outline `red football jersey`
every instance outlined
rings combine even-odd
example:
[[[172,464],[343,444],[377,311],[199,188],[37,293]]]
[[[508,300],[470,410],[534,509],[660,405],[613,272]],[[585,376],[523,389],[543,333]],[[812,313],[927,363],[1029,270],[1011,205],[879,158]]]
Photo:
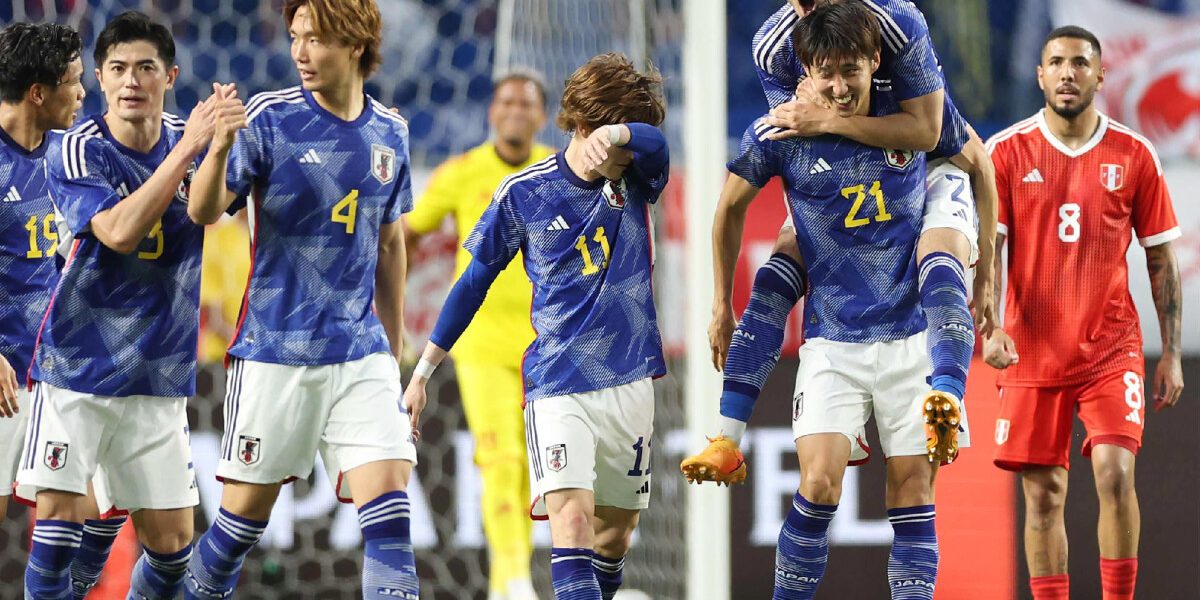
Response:
[[[998,232],[1008,237],[1007,298],[1003,327],[1013,339],[1021,361],[1001,373],[1002,386],[1055,386],[1076,384],[1119,369],[1142,369],[1142,339],[1137,312],[1128,288],[1126,254],[1134,231],[1143,247],[1165,243],[1181,236],[1158,157],[1148,139],[1101,114],[1098,130],[1088,142],[1074,151],[1051,134],[1043,111],[1002,131],[986,143],[995,165],[999,200]]]

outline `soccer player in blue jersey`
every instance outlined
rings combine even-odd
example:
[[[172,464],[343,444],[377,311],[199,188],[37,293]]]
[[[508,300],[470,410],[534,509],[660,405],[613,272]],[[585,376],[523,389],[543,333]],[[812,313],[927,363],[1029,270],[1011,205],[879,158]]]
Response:
[[[55,223],[54,208],[46,188],[44,161],[51,129],[67,129],[74,121],[83,100],[81,38],[75,31],[63,25],[15,23],[0,31],[0,216],[0,519],[5,515],[23,444],[31,404],[26,380],[37,331],[58,275],[55,261],[59,240]]]
[[[198,502],[188,437],[186,397],[194,393],[200,257],[203,231],[186,217],[187,178],[213,130],[207,102],[200,105],[188,123],[163,112],[163,102],[178,73],[170,31],[140,13],[127,12],[108,22],[95,45],[96,73],[107,103],[107,113],[89,117],[53,141],[45,154],[49,192],[60,220],[57,232],[63,245],[70,239],[66,260],[41,327],[29,377],[36,385],[17,493],[37,500],[33,545],[25,577],[26,598],[62,598],[71,592],[67,567],[80,552],[89,481],[98,470],[103,472],[113,506],[130,512],[145,552],[132,577],[131,592],[145,598],[173,598],[181,584],[193,536],[192,507]]]
[[[867,115],[838,115],[833,104],[814,92],[793,49],[792,34],[797,24],[817,5],[831,1],[791,0],[765,22],[754,39],[755,64],[773,113],[766,124],[788,128],[767,134],[774,139],[822,134],[842,135],[868,145],[886,148],[895,161],[912,160],[910,151],[931,150],[927,182],[927,197],[917,257],[922,307],[930,321],[929,351],[933,364],[932,390],[927,395],[930,460],[949,461],[957,455],[955,419],[963,398],[974,340],[967,294],[966,269],[979,258],[974,284],[975,323],[984,334],[993,327],[992,266],[981,264],[994,255],[996,196],[994,169],[984,147],[944,91],[944,83],[922,14],[909,2],[898,0],[867,0],[862,3],[876,18],[882,34],[880,70],[876,72],[878,90],[899,101],[899,111],[880,103]],[[776,242],[774,256],[757,272],[750,302],[739,325],[733,319],[731,278],[717,280],[710,337],[715,366],[726,371],[722,400],[722,432],[735,443],[740,437],[759,393],[777,358],[788,312],[805,293],[804,267],[799,262],[792,228],[785,224]],[[729,237],[733,230],[718,226],[714,233],[721,243],[738,243]],[[975,201],[979,206],[977,223]]]
[[[506,179],[464,245],[473,259],[452,289],[404,397],[415,427],[426,402],[426,382],[473,318],[494,279],[520,250],[534,288],[532,319],[536,337],[526,353],[523,368],[528,454],[533,476],[531,517],[549,520],[552,534],[551,575],[558,600],[610,600],[621,585],[623,564],[640,512],[648,506],[654,402],[651,379],[666,373],[652,293],[653,255],[650,212],[667,182],[669,159],[665,138],[657,128],[666,115],[657,73],[641,74],[627,58],[616,53],[592,57],[567,80],[557,124],[572,135],[567,149]]]
[[[928,460],[921,412],[915,406],[926,390],[931,364],[925,348],[927,320],[921,309],[916,256],[925,200],[925,157],[920,152],[901,162],[891,153],[830,134],[807,139],[770,140],[771,127],[763,118],[746,131],[739,156],[732,161],[720,204],[742,217],[749,203],[772,177],[782,177],[800,251],[811,287],[804,309],[807,341],[801,350],[793,408],[793,427],[802,478],[780,536],[777,554],[775,599],[812,598],[823,574],[828,554],[827,528],[836,511],[846,465],[868,459],[864,425],[874,413],[887,466],[886,503],[895,534],[888,570],[893,599],[932,598],[938,560],[934,522],[933,483],[938,464]],[[864,115],[889,99],[884,95],[872,98],[872,75],[879,66],[880,28],[872,13],[860,3],[848,2],[820,6],[795,27],[795,47],[817,91],[834,104],[840,115]],[[727,276],[736,260],[738,244],[716,248],[717,268]],[[970,445],[965,428],[959,443]]]
[[[410,537],[409,500],[405,490],[417,459],[408,422],[399,405],[402,392],[398,362],[402,349],[405,254],[400,216],[412,208],[407,122],[364,93],[364,80],[380,66],[381,16],[374,0],[287,0],[283,12],[292,41],[291,52],[302,86],[256,95],[240,112],[219,114],[215,140],[198,172],[188,210],[197,223],[214,223],[223,211],[247,206],[251,228],[251,274],[237,331],[230,345],[223,447],[217,474],[224,482],[220,512],[198,544],[187,582],[187,598],[224,598],[234,590],[244,557],[261,537],[282,484],[311,474],[318,451],[341,499],[356,505],[365,544],[362,597],[417,599],[419,586]]]

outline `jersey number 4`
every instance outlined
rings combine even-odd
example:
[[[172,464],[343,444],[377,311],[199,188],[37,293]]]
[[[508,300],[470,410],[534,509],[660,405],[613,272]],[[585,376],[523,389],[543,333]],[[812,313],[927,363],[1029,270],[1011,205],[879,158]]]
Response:
[[[347,195],[333,206],[331,213],[331,221],[335,223],[344,224],[346,234],[354,234],[357,212],[357,201],[359,194],[358,189],[353,189]]]
[[[892,215],[887,211],[880,181],[876,180],[872,183],[868,192],[865,184],[846,187],[841,190],[841,196],[852,201],[852,205],[844,220],[845,228],[854,228],[866,225],[872,222],[871,218],[859,217],[858,214],[868,195],[874,198],[876,205],[877,213],[874,218],[874,222],[882,222],[892,220]]]
[[[44,216],[32,215],[24,226],[29,233],[29,248],[25,258],[41,258],[53,255],[58,248],[58,237],[55,222],[55,217],[53,213]],[[46,241],[51,243],[43,252],[39,244],[39,229]]]

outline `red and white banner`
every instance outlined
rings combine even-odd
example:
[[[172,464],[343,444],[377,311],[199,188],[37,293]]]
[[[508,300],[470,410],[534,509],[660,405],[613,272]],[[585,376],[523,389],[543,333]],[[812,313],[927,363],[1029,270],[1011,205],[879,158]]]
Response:
[[[1163,159],[1187,157],[1200,161],[1200,17],[1181,17],[1120,0],[1056,0],[1051,11],[1055,26],[1079,25],[1095,33],[1102,45],[1102,62],[1107,71],[1103,90],[1096,98],[1102,111],[1146,136],[1154,143]]]

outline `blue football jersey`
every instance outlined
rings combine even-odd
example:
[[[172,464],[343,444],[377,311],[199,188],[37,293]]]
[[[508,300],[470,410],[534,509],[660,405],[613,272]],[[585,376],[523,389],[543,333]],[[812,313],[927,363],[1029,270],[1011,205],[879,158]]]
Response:
[[[583,181],[571,171],[561,152],[505,179],[464,245],[477,261],[492,266],[508,264],[520,250],[534,290],[531,317],[536,337],[524,356],[525,401],[614,387],[666,373],[652,290],[653,247],[650,208],[667,184],[667,168],[661,173],[643,173],[635,161],[620,181]]]
[[[775,175],[783,179],[787,202],[794,222],[799,248],[809,275],[810,289],[804,307],[805,337],[860,343],[901,339],[925,330],[926,323],[919,306],[915,255],[925,201],[925,159],[922,153],[892,151],[866,146],[843,137],[831,136],[775,141],[761,139],[767,128],[760,119],[749,127],[742,139],[739,156],[728,164],[729,171],[761,189]]]
[[[875,74],[875,91],[889,94],[898,102],[922,96],[946,87],[923,14],[909,0],[864,0],[864,5],[876,15],[881,29],[880,67]],[[792,33],[800,18],[788,2],[764,22],[753,38],[754,64],[769,104],[772,108],[792,99],[796,88],[804,75],[804,70],[794,50]],[[958,154],[968,139],[967,124],[946,90],[942,128],[938,144],[930,157],[950,157]],[[872,115],[892,114],[880,104],[873,103]]]
[[[44,315],[57,274],[55,259],[59,241],[55,219],[55,212],[46,187],[44,155],[54,133],[49,133],[40,146],[31,152],[18,144],[0,128],[0,353],[14,369],[19,383],[25,385],[38,328]]]
[[[228,162],[227,187],[248,203],[251,232],[251,273],[238,328],[228,354],[249,360],[290,365],[318,365],[348,362],[390,348],[383,326],[373,311],[380,226],[393,223],[412,208],[407,122],[367,95],[361,116],[348,122],[322,109],[309,92],[298,87],[257,95],[247,104],[248,128],[239,133]]]
[[[187,217],[187,179],[183,182],[160,221],[133,252],[123,255],[102,244],[90,231],[90,221],[97,214],[112,207],[138,189],[151,176],[182,136],[184,121],[164,113],[161,139],[147,154],[125,147],[115,140],[101,115],[89,117],[55,140],[47,150],[46,169],[51,198],[60,216],[60,236],[73,238],[40,335],[32,371],[33,379],[78,392],[117,397],[136,395],[178,397],[194,395],[199,309],[199,283],[204,229]]]

